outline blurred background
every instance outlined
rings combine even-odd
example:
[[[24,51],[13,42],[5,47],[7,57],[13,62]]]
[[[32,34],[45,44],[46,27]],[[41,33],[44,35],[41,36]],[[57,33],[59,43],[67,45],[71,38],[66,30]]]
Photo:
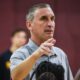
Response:
[[[57,42],[56,41],[56,46],[57,46],[64,50],[66,53],[68,57],[72,71],[74,75],[75,75],[77,71],[80,67],[80,61],[79,63],[80,59],[80,0],[0,0],[0,53],[1,53],[7,49],[10,45],[10,37],[13,30],[17,28],[23,28],[27,30],[25,23],[25,16],[29,8],[33,5],[37,3],[49,3],[52,7],[54,11],[56,18],[55,23],[56,21],[56,25],[55,36],[54,36]]]

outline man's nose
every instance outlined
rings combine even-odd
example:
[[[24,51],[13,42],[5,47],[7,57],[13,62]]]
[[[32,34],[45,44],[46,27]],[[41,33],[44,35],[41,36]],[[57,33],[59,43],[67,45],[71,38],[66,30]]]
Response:
[[[48,21],[48,27],[54,27],[55,26],[55,22],[53,21]]]

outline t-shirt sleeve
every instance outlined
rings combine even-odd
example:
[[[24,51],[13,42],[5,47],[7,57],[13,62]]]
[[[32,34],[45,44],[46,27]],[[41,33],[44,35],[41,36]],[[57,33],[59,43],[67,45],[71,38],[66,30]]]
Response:
[[[12,55],[10,59],[10,71],[11,71],[23,61],[29,56],[28,52],[19,51],[15,51]]]

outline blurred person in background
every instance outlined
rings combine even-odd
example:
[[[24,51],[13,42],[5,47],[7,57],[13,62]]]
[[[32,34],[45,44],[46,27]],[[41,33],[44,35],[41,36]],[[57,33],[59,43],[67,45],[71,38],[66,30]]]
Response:
[[[17,29],[13,31],[11,35],[11,40],[10,38],[11,42],[10,48],[5,51],[4,51],[0,57],[0,70],[1,68],[0,73],[0,80],[10,80],[10,71],[9,66],[10,68],[10,64],[9,60],[13,52],[17,49],[24,45],[26,45],[24,44],[28,42],[28,38],[27,35],[28,35],[26,31],[25,30],[20,28],[21,29]]]

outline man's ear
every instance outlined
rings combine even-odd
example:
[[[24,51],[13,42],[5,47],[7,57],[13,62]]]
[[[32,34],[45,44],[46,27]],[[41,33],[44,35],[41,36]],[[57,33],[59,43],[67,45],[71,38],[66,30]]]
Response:
[[[31,22],[32,21],[26,21],[26,26],[28,30],[31,30],[32,29]]]

